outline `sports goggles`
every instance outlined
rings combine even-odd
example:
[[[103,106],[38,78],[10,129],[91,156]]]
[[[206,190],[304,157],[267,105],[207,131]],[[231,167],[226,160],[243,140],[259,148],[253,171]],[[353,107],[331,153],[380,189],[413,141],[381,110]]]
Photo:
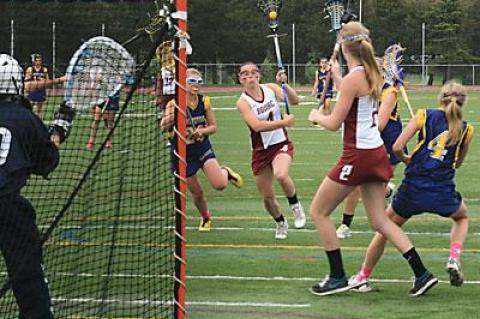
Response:
[[[187,77],[186,79],[186,83],[190,85],[195,84],[199,85],[203,85],[204,84],[203,79],[199,78],[195,78]]]

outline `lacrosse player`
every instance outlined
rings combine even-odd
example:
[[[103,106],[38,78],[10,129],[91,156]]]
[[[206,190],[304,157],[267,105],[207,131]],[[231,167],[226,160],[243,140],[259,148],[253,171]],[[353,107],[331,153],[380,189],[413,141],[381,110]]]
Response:
[[[473,126],[462,120],[463,107],[466,101],[466,92],[464,87],[455,83],[450,83],[442,87],[439,97],[440,107],[436,109],[420,109],[407,126],[393,146],[394,151],[402,162],[406,164],[405,176],[387,211],[388,215],[397,225],[402,226],[412,216],[428,212],[452,219],[450,254],[446,266],[451,285],[460,286],[463,282],[463,276],[460,265],[460,256],[468,230],[467,208],[460,194],[456,192],[454,178],[456,169],[460,167],[467,154],[474,130]],[[365,259],[361,269],[350,281],[350,285],[362,292],[367,292],[371,290],[368,280],[376,264],[383,254],[386,238],[378,232],[372,240],[368,248]],[[410,156],[405,154],[404,147],[418,131],[418,142]]]
[[[330,216],[333,211],[355,187],[360,186],[366,213],[373,228],[387,237],[403,255],[410,265],[416,277],[414,286],[409,293],[414,296],[423,294],[438,281],[424,266],[418,254],[406,234],[386,216],[383,201],[385,185],[393,175],[387,153],[378,129],[378,106],[381,95],[382,76],[375,60],[374,51],[370,38],[368,29],[358,22],[349,22],[343,26],[338,39],[348,67],[349,72],[342,80],[338,61],[332,61],[332,77],[339,88],[340,96],[331,115],[326,115],[316,109],[310,111],[309,120],[333,131],[343,127],[343,152],[339,160],[322,182],[313,199],[310,211],[326,252],[330,268],[330,274],[310,289],[313,294],[323,296],[350,290],[343,265],[338,241],[335,232],[335,228]]]
[[[91,125],[89,138],[86,144],[85,148],[90,151],[93,150],[94,144],[100,121],[103,117],[108,131],[112,130],[114,124],[115,114],[119,111],[120,97],[120,91],[110,97],[100,104],[94,105],[91,109],[92,117],[92,121]],[[105,145],[106,149],[111,149],[113,144],[112,139],[108,139]]]
[[[321,96],[324,89],[325,84],[327,77],[327,73],[329,72],[330,68],[328,64],[328,60],[325,58],[321,58],[317,69],[315,72],[315,79],[313,87],[312,94],[314,97],[315,95],[317,99],[321,99]],[[333,95],[333,83],[331,80],[325,94],[326,94],[324,102],[323,109],[326,114],[330,114],[331,112],[330,106]]]
[[[217,128],[215,115],[210,102],[210,98],[199,93],[200,88],[203,84],[202,74],[196,68],[188,68],[186,82],[187,86],[187,113],[188,117],[187,126],[187,186],[192,196],[195,205],[199,211],[202,218],[198,229],[201,232],[209,232],[212,227],[211,217],[202,187],[196,174],[201,168],[213,188],[217,190],[224,190],[230,182],[239,189],[243,186],[243,177],[227,166],[220,166],[217,160],[208,136],[215,134]],[[170,131],[174,124],[174,118],[175,100],[171,100],[167,105],[164,116],[163,116],[160,124],[162,131]],[[173,153],[173,142],[172,145],[172,157],[175,165],[178,162],[177,158]]]
[[[277,225],[275,239],[287,239],[288,223],[281,212],[279,204],[275,197],[272,183],[274,178],[279,182],[287,199],[294,216],[294,224],[296,229],[305,227],[306,220],[303,208],[297,197],[294,183],[289,174],[289,170],[293,157],[293,143],[289,140],[286,128],[294,124],[294,115],[282,115],[277,100],[283,100],[283,93],[281,87],[275,83],[260,84],[261,75],[257,65],[252,62],[247,62],[240,67],[239,78],[244,90],[237,102],[237,107],[243,119],[251,131],[252,159],[252,169],[258,189],[263,198],[265,208],[273,218]],[[288,99],[292,105],[297,105],[299,100],[296,91],[286,84]],[[280,83],[287,78],[283,71],[279,71],[276,76],[276,80]]]
[[[23,87],[23,71],[16,60],[7,54],[0,54],[0,202],[0,249],[5,261],[10,285],[19,307],[19,317],[23,319],[53,319],[49,290],[43,267],[43,261],[42,238],[35,221],[35,211],[30,202],[21,195],[21,190],[26,183],[31,173],[45,177],[54,170],[59,161],[59,153],[57,147],[67,138],[74,115],[73,110],[66,105],[61,105],[59,110],[54,114],[53,124],[47,129],[38,116],[33,113],[29,101],[21,95]]]
[[[399,65],[402,60],[401,52],[406,50],[397,44],[388,47],[383,58],[377,58],[377,62],[382,71],[384,82],[382,90],[381,102],[378,115],[378,128],[381,132],[381,136],[388,153],[388,154],[393,173],[400,160],[393,151],[392,147],[402,130],[402,125],[400,117],[398,101],[399,89],[403,84],[405,74]],[[344,211],[341,225],[336,229],[337,239],[345,239],[351,237],[351,225],[360,196],[360,190],[357,188],[348,195],[344,203]],[[392,199],[395,186],[392,182],[388,182],[385,192],[385,198],[389,201]],[[395,71],[390,70],[395,67]],[[405,153],[408,149],[405,147]]]
[[[43,64],[42,56],[39,54],[32,54],[32,65],[27,68],[25,74],[25,82],[33,82],[45,80],[49,80],[48,70]],[[39,116],[41,120],[43,117],[43,105],[47,98],[47,93],[45,87],[41,88],[37,88],[33,90],[27,90],[28,98],[33,105],[35,113]]]

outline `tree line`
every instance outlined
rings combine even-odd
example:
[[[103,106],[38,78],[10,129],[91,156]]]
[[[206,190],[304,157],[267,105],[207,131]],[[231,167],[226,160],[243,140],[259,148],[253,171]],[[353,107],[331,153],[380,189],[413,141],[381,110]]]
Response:
[[[147,12],[154,12],[153,0],[133,1],[20,1],[11,0],[0,2],[0,51],[10,53],[11,20],[14,19],[15,56],[22,61],[28,61],[30,53],[37,52],[43,54],[47,63],[51,63],[52,49],[52,21],[56,26],[56,57],[58,65],[65,64],[82,41],[101,33],[100,25],[105,24],[105,34],[121,42],[134,34],[137,29],[148,21]],[[408,63],[419,63],[422,50],[422,23],[426,23],[426,51],[429,63],[478,63],[480,54],[480,0],[424,0],[420,1],[362,0],[362,22],[371,29],[371,35],[378,55],[392,42],[399,42],[408,49],[405,58]],[[256,6],[257,0],[189,0],[189,31],[194,50],[189,60],[195,63],[240,63],[247,60],[258,62],[272,61],[274,57],[272,40],[265,37],[269,32],[266,21]],[[334,43],[334,36],[330,31],[330,19],[324,19],[324,0],[286,0],[279,16],[280,27],[279,32],[287,34],[280,41],[284,61],[292,61],[292,25],[295,24],[295,54],[297,63],[306,63],[314,61],[321,56],[329,56]],[[145,45],[138,43],[136,47],[128,48],[133,52],[141,52]],[[359,0],[352,1],[354,12],[359,13]]]

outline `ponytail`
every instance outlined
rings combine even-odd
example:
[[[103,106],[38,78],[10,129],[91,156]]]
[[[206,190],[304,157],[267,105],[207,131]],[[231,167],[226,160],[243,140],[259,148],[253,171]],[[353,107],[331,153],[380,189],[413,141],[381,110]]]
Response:
[[[369,86],[369,95],[376,100],[380,100],[381,96],[381,88],[383,83],[383,79],[376,61],[373,47],[370,42],[365,40],[360,40],[360,60],[365,69],[366,76],[367,82]]]
[[[462,107],[464,104],[466,99],[466,95],[465,90],[463,86],[457,83],[449,83],[444,86],[441,91],[439,99],[440,99],[441,106],[445,113],[448,123],[448,146],[453,146],[459,143],[462,137],[463,129],[463,114]]]

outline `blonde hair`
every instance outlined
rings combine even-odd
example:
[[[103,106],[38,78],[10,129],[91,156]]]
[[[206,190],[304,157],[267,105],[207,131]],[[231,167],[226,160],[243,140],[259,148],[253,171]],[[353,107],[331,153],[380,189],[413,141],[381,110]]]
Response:
[[[369,88],[369,95],[374,98],[379,100],[381,96],[381,88],[383,83],[383,79],[377,63],[375,57],[374,49],[371,43],[369,30],[359,22],[349,22],[343,26],[340,33],[342,42],[348,49],[350,55],[359,60],[365,69],[366,77]]]
[[[202,74],[198,69],[194,68],[189,68],[186,70],[186,74],[189,75],[196,75],[200,77],[202,77]]]
[[[464,87],[458,83],[452,82],[444,85],[441,90],[438,98],[442,108],[445,112],[448,123],[448,146],[453,146],[460,142],[462,137],[463,125],[463,116],[462,107],[466,101],[466,91]]]

